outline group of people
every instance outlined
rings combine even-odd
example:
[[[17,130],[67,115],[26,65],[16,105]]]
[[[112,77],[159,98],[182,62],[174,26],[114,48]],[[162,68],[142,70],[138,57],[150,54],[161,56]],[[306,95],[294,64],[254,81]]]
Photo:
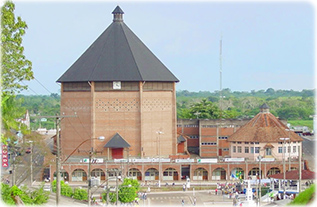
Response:
[[[222,194],[225,194],[230,196],[230,198],[231,198],[233,194],[237,192],[242,189],[238,189],[239,183],[225,183],[223,184],[217,183],[217,188],[215,189],[215,193],[216,195],[220,195],[220,191],[222,196]]]

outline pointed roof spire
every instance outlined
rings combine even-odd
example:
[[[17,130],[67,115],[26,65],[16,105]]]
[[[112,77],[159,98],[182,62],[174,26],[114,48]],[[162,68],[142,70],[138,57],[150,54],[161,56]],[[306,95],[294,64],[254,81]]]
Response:
[[[112,13],[114,16],[113,21],[116,22],[123,22],[123,15],[124,13],[122,9],[118,6],[117,6]]]
[[[270,109],[268,105],[265,103],[264,104],[260,106],[260,111],[263,112],[269,112],[269,108]]]
[[[116,81],[147,81],[170,82],[180,82],[169,70],[146,46],[120,18],[120,16],[124,13],[118,5],[117,7],[113,12],[115,16],[114,21],[71,66],[57,81],[61,83],[70,82],[78,82],[97,81],[101,82]]]

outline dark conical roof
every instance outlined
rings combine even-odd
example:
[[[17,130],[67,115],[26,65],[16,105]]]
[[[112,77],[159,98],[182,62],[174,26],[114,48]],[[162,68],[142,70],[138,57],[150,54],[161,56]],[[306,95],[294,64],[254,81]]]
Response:
[[[119,14],[124,14],[123,10],[118,6],[117,6],[112,13],[112,14],[121,13]]]
[[[177,82],[179,81],[165,66],[142,42],[127,26],[122,19],[123,12],[118,5],[113,12],[114,14],[114,20],[110,25],[93,43],[57,81],[58,82],[75,82],[98,81],[149,81],[172,82]]]
[[[269,109],[269,106],[265,103],[261,105],[260,108],[261,109]]]

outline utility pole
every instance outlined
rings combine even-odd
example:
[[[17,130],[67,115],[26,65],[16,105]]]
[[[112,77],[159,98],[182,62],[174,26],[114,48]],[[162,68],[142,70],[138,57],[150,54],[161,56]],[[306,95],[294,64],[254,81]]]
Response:
[[[93,152],[93,148],[91,148],[91,150],[89,152],[89,156],[88,171],[88,207],[92,206],[91,205],[91,183],[92,185],[91,178],[91,160]]]
[[[261,163],[262,158],[260,154],[258,157],[259,161],[259,188],[258,203],[259,201],[258,206],[261,206],[261,180],[262,176]]]
[[[33,181],[33,141],[29,141],[31,144],[31,148],[30,163],[30,172],[31,170],[30,177],[30,183],[32,187]]]
[[[302,155],[302,141],[300,144],[299,151],[298,149],[299,153],[299,184],[298,182],[299,188],[299,193],[301,193],[301,184],[302,180],[301,182],[302,178],[302,163],[301,165],[302,161],[301,163]]]
[[[116,207],[118,204],[118,171],[116,171]]]
[[[16,183],[16,174],[15,170],[16,172],[15,166],[16,168],[15,164],[16,160],[16,151],[14,148],[13,159],[13,163],[12,167],[13,165],[12,170],[12,185],[13,187]]]
[[[56,206],[60,205],[59,204],[61,192],[60,179],[60,158],[61,160],[60,151],[60,139],[59,128],[62,119],[65,118],[70,118],[77,117],[77,115],[75,111],[75,115],[60,115],[56,114],[55,116],[39,116],[39,118],[55,118],[56,124]]]
[[[286,149],[285,144],[286,140],[288,140],[291,138],[280,138],[280,140],[283,140],[283,147],[282,145],[283,149],[283,199],[285,199],[285,195],[286,189],[285,190],[286,186],[286,181],[285,183],[286,176],[285,163],[286,153]]]
[[[285,130],[289,132],[289,145],[288,149],[289,155],[288,162],[289,160],[288,165],[289,165],[288,169],[290,172],[291,168],[291,133],[290,135],[291,130],[290,128],[286,129]]]
[[[61,122],[60,117],[55,117],[56,119],[56,206],[60,205],[59,204],[61,192],[60,179],[60,139],[59,130],[60,120]]]

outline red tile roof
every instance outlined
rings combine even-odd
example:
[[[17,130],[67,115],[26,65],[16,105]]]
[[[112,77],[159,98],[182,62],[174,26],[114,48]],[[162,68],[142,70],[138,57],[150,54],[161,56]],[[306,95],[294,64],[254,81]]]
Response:
[[[297,170],[293,170],[291,171],[287,171],[285,174],[285,178],[288,180],[299,180],[299,171]],[[302,180],[312,180],[316,178],[316,173],[312,171],[306,170],[302,170]],[[284,179],[284,175],[283,173],[279,173],[279,174],[270,175],[267,177],[278,179]]]
[[[269,112],[261,112],[252,119],[233,134],[228,138],[228,141],[233,141],[256,142],[267,142],[274,143],[281,142],[280,138],[290,137],[291,142],[304,140],[298,135],[292,131],[287,131],[288,127],[282,123],[279,119]]]

